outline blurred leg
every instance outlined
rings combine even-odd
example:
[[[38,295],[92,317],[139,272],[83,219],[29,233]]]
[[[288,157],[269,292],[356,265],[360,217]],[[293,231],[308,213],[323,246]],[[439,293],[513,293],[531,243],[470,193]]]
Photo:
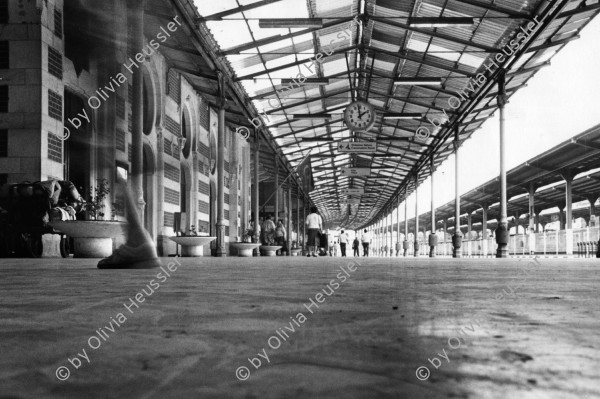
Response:
[[[133,194],[130,188],[124,180],[117,181],[123,188],[125,195],[125,206],[128,224],[126,234],[127,239],[125,244],[119,248],[110,256],[102,260],[98,263],[98,268],[103,269],[142,269],[159,267],[160,263],[156,251],[155,247],[150,235],[144,228],[140,220],[134,200]]]

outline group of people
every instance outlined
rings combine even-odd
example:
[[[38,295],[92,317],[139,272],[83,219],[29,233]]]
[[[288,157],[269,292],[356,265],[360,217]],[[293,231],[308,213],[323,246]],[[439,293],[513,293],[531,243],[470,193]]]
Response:
[[[318,253],[319,243],[323,228],[322,225],[322,219],[316,207],[312,207],[309,214],[306,219],[306,224],[308,231],[308,238],[307,242],[308,246],[308,252],[307,257],[317,257]],[[355,257],[360,256],[359,248],[361,243],[363,248],[363,256],[369,256],[369,246],[372,240],[371,233],[365,229],[359,240],[358,235],[356,237],[353,242],[352,246]],[[348,242],[348,234],[343,230],[341,230],[338,241],[332,242],[329,247],[329,256],[338,256],[338,246],[342,257],[346,257],[346,249]]]
[[[278,220],[277,225],[273,222],[271,214],[263,222],[261,219],[261,241],[263,245],[271,245],[271,238],[275,239],[274,240],[274,245],[280,246],[282,247],[281,251],[287,252],[288,247],[287,242],[286,235],[286,231],[283,220],[281,219]]]

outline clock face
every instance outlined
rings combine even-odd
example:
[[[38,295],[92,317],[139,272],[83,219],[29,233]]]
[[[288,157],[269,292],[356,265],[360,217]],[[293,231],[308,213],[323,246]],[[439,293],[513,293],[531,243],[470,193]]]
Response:
[[[370,129],[374,125],[376,117],[374,107],[366,101],[359,100],[349,104],[345,111],[344,116],[346,124],[351,131],[365,131]]]

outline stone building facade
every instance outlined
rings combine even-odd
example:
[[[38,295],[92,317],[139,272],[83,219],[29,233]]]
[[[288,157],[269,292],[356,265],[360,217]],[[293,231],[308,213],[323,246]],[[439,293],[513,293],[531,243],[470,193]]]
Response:
[[[187,231],[194,224],[198,230],[215,235],[217,171],[216,167],[218,118],[216,109],[173,64],[168,51],[170,32],[182,28],[175,23],[162,26],[144,25],[144,48],[133,48],[131,14],[125,1],[112,0],[99,2],[87,0],[0,0],[0,158],[0,183],[55,179],[70,180],[87,195],[98,179],[107,179],[112,189],[105,215],[111,215],[112,203],[120,203],[115,184],[117,173],[130,177],[132,166],[133,101],[132,74],[139,70],[143,75],[143,182],[144,224],[158,245],[159,253],[165,255],[174,253],[176,247],[166,238],[173,235],[176,214],[184,213],[181,230]],[[250,146],[242,137],[234,133],[234,126],[226,126],[225,190],[225,242],[237,241],[248,223],[250,211]],[[144,55],[137,70],[131,63],[139,52]]]

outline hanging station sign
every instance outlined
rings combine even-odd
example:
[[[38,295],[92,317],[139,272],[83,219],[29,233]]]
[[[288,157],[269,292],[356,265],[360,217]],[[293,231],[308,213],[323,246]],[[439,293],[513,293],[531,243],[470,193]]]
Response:
[[[345,177],[345,176],[349,177],[364,176],[370,176],[371,174],[371,169],[369,168],[349,168],[345,167],[347,168],[340,168],[340,172],[341,176]]]
[[[377,143],[375,142],[364,141],[352,142],[348,141],[338,142],[338,151],[342,153],[375,153],[377,150]]]
[[[341,189],[340,192],[343,195],[360,195],[364,194],[364,188],[348,188],[346,189]]]

